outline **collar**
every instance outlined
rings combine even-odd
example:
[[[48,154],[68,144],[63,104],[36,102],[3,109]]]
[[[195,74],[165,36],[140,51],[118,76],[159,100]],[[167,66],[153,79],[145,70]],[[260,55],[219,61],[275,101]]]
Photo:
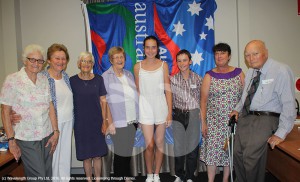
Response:
[[[263,74],[265,75],[270,68],[272,63],[272,59],[268,58],[266,62],[265,62],[263,66],[259,71]]]

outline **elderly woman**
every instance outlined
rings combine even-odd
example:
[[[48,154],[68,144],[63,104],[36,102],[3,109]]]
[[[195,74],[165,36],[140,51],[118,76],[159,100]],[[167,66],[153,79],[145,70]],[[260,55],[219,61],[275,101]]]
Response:
[[[18,161],[21,156],[24,166],[25,176],[38,180],[38,177],[52,178],[52,154],[55,150],[59,136],[59,132],[55,112],[50,93],[47,77],[40,73],[43,67],[44,62],[44,51],[42,47],[38,45],[32,44],[25,47],[22,57],[24,66],[20,71],[7,76],[0,95],[0,102],[2,105],[2,119],[9,143],[9,149],[17,161]],[[13,126],[10,118],[10,114],[12,109],[21,115],[21,122],[17,123]]]
[[[53,155],[52,168],[53,177],[53,181],[66,181],[62,179],[66,179],[70,178],[71,158],[71,140],[72,136],[73,124],[73,96],[70,84],[69,77],[66,73],[65,70],[69,61],[69,56],[67,48],[62,44],[53,44],[48,48],[47,55],[47,60],[49,67],[45,70],[40,73],[44,74],[48,78],[50,89],[51,96],[54,106],[56,115],[58,120],[59,140],[55,151]],[[21,117],[17,114],[12,115],[13,124],[14,123],[20,122]]]
[[[112,120],[108,120],[108,130],[107,132],[111,134],[114,146],[114,161],[113,165],[114,169],[114,176],[118,178],[115,179],[124,179],[120,181],[129,181],[131,174],[130,167],[130,163],[134,142],[135,133],[136,129],[135,126],[137,122],[138,112],[138,96],[135,84],[134,78],[131,72],[124,69],[126,55],[122,47],[112,47],[108,52],[110,61],[112,66],[106,71],[102,74],[104,81],[105,87],[107,91],[107,101],[111,112]]]
[[[103,79],[100,75],[96,75],[91,73],[94,63],[94,59],[93,55],[89,52],[82,52],[79,57],[77,63],[80,73],[70,78],[70,81],[73,93],[74,103],[74,114],[75,116],[74,129],[76,148],[76,155],[78,160],[82,160],[86,176],[88,181],[92,181],[92,170],[94,166],[94,176],[96,177],[96,181],[100,181],[101,169],[101,157],[107,154],[107,146],[105,140],[105,136],[101,132],[102,125],[103,119],[107,119],[106,112],[107,105],[105,96],[107,93],[105,88]]]
[[[229,175],[229,158],[228,154],[224,149],[224,145],[226,141],[228,129],[228,124],[230,117],[230,113],[239,101],[240,100],[244,83],[244,74],[240,68],[229,66],[229,62],[231,58],[231,49],[229,45],[225,43],[219,43],[213,47],[213,50],[215,59],[216,67],[209,71],[205,74],[201,88],[201,95],[200,104],[202,120],[202,133],[205,141],[201,147],[200,159],[205,162],[207,166],[208,180],[210,182],[214,181],[217,166],[224,166],[223,181],[228,181]]]
[[[42,72],[43,74],[47,76],[50,86],[50,90],[51,96],[55,109],[58,121],[58,128],[60,132],[59,138],[60,138],[53,156],[52,168],[53,172],[53,181],[66,181],[62,179],[64,178],[66,179],[70,178],[71,158],[71,142],[73,127],[73,96],[70,84],[69,77],[66,73],[65,70],[69,61],[69,54],[67,48],[62,44],[53,44],[48,48],[47,55],[47,61],[49,65],[48,69]]]

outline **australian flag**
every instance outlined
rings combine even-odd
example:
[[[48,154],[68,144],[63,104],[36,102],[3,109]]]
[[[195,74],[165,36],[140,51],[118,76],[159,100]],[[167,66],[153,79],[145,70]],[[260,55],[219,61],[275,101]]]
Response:
[[[170,74],[173,75],[179,71],[176,62],[176,55],[179,50],[185,49],[191,52],[193,63],[190,68],[199,75],[204,76],[205,72],[211,69],[215,66],[212,48],[214,44],[214,13],[217,7],[215,0],[121,0],[113,0],[103,3],[92,3],[85,6],[85,11],[88,13],[86,17],[88,37],[90,40],[89,47],[95,58],[94,73],[101,74],[111,66],[108,57],[108,51],[110,47],[117,46],[122,46],[126,53],[126,58],[125,69],[132,70],[135,63],[144,60],[143,47],[143,39],[149,35],[155,35],[160,41],[160,56],[162,60],[168,62]]]

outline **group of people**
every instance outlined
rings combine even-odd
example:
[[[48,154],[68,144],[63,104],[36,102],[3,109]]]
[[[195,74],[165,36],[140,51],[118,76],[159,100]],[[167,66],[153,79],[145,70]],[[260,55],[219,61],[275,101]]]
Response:
[[[268,144],[273,148],[283,141],[292,128],[296,115],[295,109],[294,76],[289,67],[268,57],[268,51],[263,41],[257,40],[250,41],[245,47],[244,56],[250,68],[245,76],[241,69],[228,65],[231,58],[231,47],[225,43],[216,44],[213,48],[216,67],[206,73],[203,78],[189,69],[192,61],[190,52],[183,49],[176,54],[176,62],[180,72],[170,77],[168,64],[159,58],[159,40],[154,36],[148,36],[143,41],[145,59],[134,66],[134,75],[125,69],[126,53],[122,47],[112,47],[108,52],[111,67],[101,75],[93,74],[94,58],[90,52],[81,52],[76,63],[81,72],[69,78],[65,71],[69,58],[68,49],[63,44],[54,44],[49,47],[47,53],[48,68],[44,70],[44,50],[38,45],[32,44],[25,47],[22,57],[24,67],[19,71],[7,76],[2,88],[0,96],[2,121],[8,138],[9,149],[17,161],[22,158],[26,176],[34,177],[47,177],[55,181],[70,177],[71,155],[71,139],[73,127],[75,138],[77,159],[83,161],[84,170],[88,181],[100,181],[101,171],[101,158],[107,154],[108,148],[105,141],[105,134],[111,134],[114,147],[114,177],[119,181],[131,181],[130,163],[134,142],[135,132],[138,126],[142,128],[146,147],[144,154],[147,173],[146,182],[160,182],[159,173],[162,165],[164,153],[164,140],[166,127],[173,127],[176,182],[194,182],[198,159],[206,163],[209,182],[214,180],[217,167],[224,166],[223,181],[228,181],[230,174],[229,155],[224,146],[227,140],[229,118],[233,116],[237,119],[237,125],[234,143],[234,169],[237,181],[264,181],[266,158]],[[203,141],[199,149],[199,145],[202,133]]]

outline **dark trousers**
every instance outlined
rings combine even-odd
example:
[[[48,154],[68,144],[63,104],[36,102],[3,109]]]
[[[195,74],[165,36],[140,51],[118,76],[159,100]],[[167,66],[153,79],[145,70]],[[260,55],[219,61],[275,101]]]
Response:
[[[236,177],[236,181],[241,182],[264,182],[268,143],[267,142],[268,138],[272,135],[273,132],[277,130],[279,119],[273,116],[264,116],[248,115],[238,119],[237,125],[234,144],[234,166]]]
[[[134,125],[132,124],[131,124],[126,127],[118,128],[116,128],[116,134],[112,136],[111,134],[114,147],[114,161],[113,165],[114,171],[114,177],[116,177],[116,181],[124,181],[126,177],[131,177],[131,169],[130,165],[133,148],[136,129]],[[117,180],[117,179],[121,179],[122,180]]]
[[[183,180],[190,179],[195,180],[194,172],[196,171],[199,151],[200,124],[201,122],[199,118],[199,109],[195,109],[190,111],[186,117],[180,116],[182,114],[186,115],[186,113],[179,113],[178,111],[174,114],[173,127],[174,143],[175,165],[175,174]]]
[[[46,137],[40,141],[27,141],[17,140],[17,144],[18,144],[21,150],[22,154],[21,158],[23,162],[25,175],[27,177],[27,181],[42,181],[46,180],[50,181],[52,178],[52,154],[50,154],[51,145],[48,145],[48,147],[45,147],[46,144],[48,140],[52,135],[51,135],[47,137]]]

